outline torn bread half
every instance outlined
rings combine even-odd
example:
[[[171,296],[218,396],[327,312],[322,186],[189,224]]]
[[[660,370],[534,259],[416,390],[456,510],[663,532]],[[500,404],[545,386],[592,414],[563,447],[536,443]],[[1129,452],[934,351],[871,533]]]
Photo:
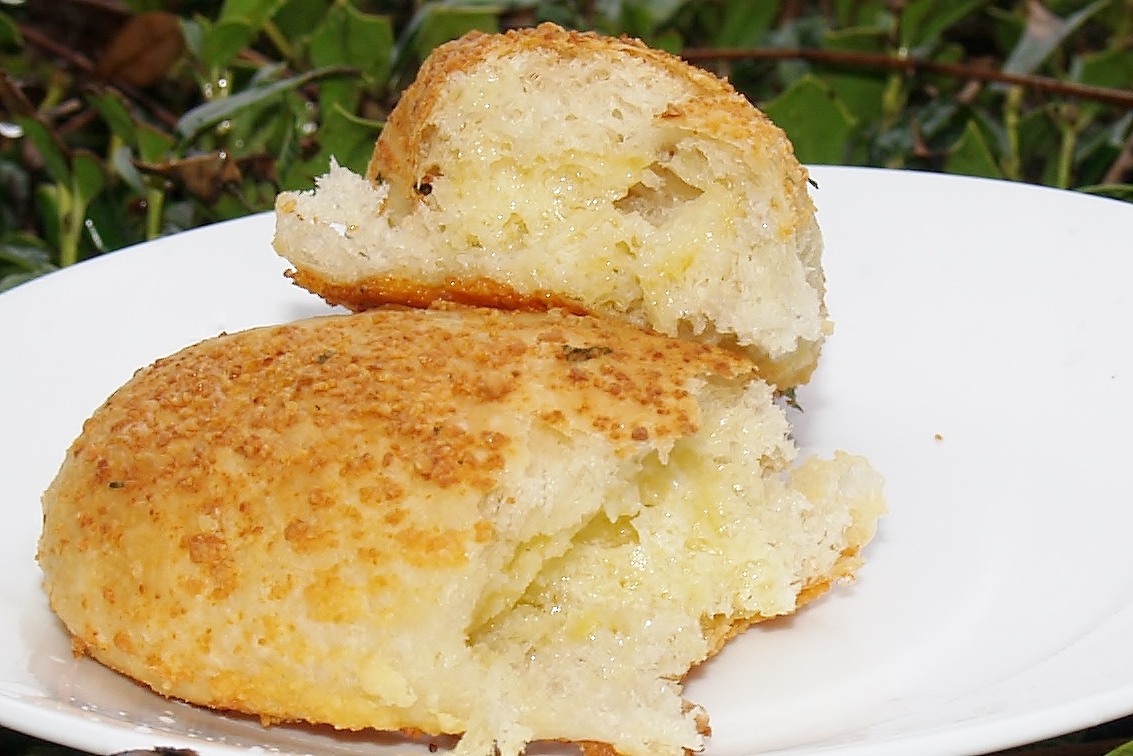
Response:
[[[52,607],[73,636],[76,649],[170,697],[278,721],[324,722],[338,728],[460,734],[460,754],[516,756],[533,740],[579,741],[589,753],[676,756],[704,747],[705,714],[682,698],[681,678],[743,628],[766,618],[789,614],[853,572],[883,510],[880,478],[861,457],[799,458],[771,386],[753,375],[750,361],[724,349],[666,337],[620,322],[554,311],[533,313],[447,306],[430,309],[378,309],[254,329],[206,340],[141,370],[88,419],[44,498],[44,525],[38,553]]]
[[[615,317],[664,333],[737,348],[756,360],[765,380],[785,390],[808,380],[830,326],[824,303],[822,240],[805,171],[785,134],[726,81],[677,57],[632,40],[542,26],[493,35],[473,33],[434,50],[387,119],[365,177],[333,166],[312,191],[282,193],[277,199],[275,249],[294,266],[293,280],[330,301],[357,310],[389,302],[423,307],[439,299],[492,307],[543,309],[551,307]]]

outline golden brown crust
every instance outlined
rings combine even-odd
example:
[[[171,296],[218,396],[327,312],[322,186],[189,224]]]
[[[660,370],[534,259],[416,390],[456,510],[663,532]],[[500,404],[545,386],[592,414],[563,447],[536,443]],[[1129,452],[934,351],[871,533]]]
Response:
[[[704,661],[717,655],[729,642],[757,624],[777,619],[782,619],[782,615],[771,616],[757,614],[744,617],[717,615],[703,619],[701,625],[709,644],[710,649]],[[850,579],[861,562],[859,555],[862,544],[849,547],[841,555],[835,567],[829,574],[809,583],[800,590],[796,600],[796,611],[824,595],[840,580]]]
[[[451,279],[440,285],[433,285],[420,280],[391,276],[373,276],[346,283],[332,282],[308,270],[296,269],[286,273],[297,285],[316,294],[332,305],[340,305],[357,312],[386,305],[400,305],[424,309],[441,302],[476,307],[535,312],[557,309],[577,315],[588,314],[580,303],[554,292],[542,291],[525,294],[496,280],[484,277],[461,280]]]
[[[581,752],[581,756],[620,756],[617,750],[610,744],[591,741],[583,741],[579,743]]]
[[[143,369],[88,420],[44,498],[45,518],[39,556],[53,608],[75,637],[75,648],[167,695],[279,721],[299,718],[353,728],[448,730],[442,721],[404,720],[396,708],[376,708],[363,697],[327,695],[307,682],[311,660],[348,650],[320,650],[320,627],[369,628],[413,597],[396,587],[409,575],[425,576],[433,587],[459,583],[471,560],[495,535],[479,504],[521,446],[531,417],[567,435],[580,431],[605,437],[615,451],[650,447],[696,431],[700,416],[688,382],[713,374],[729,380],[749,374],[750,364],[726,351],[652,335],[630,326],[556,311],[533,314],[456,308],[437,310],[373,310],[356,315],[331,316],[210,339]],[[259,658],[251,668],[207,668],[211,658]],[[365,662],[327,657],[329,667]],[[280,562],[304,567],[280,570]]]
[[[439,167],[423,164],[434,137],[431,114],[444,106],[445,81],[458,72],[467,71],[484,60],[533,51],[567,60],[593,58],[612,60],[635,58],[656,67],[658,77],[676,77],[687,81],[701,93],[658,114],[663,120],[695,130],[703,129],[717,139],[732,143],[756,154],[772,149],[794,151],[779,129],[730,83],[672,54],[649,47],[639,40],[564,29],[548,22],[533,28],[516,29],[497,35],[473,32],[436,48],[424,62],[414,81],[406,88],[379,135],[366,175],[369,179],[390,184],[391,201],[406,207],[421,199],[419,188]],[[806,189],[808,175],[804,167],[793,160],[793,175],[786,177],[794,188],[792,199],[800,207],[813,211],[813,204]]]

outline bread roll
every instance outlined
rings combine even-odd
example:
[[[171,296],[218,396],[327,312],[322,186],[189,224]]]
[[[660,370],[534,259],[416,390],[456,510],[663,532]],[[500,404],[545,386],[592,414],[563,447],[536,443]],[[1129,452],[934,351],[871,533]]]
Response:
[[[570,31],[548,24],[498,35],[472,34],[436,49],[390,115],[379,137],[366,178],[334,166],[313,191],[282,193],[277,200],[276,250],[294,265],[293,280],[330,301],[356,310],[388,302],[422,306],[439,299],[489,306],[539,309],[554,306],[619,318],[663,333],[739,348],[758,362],[763,378],[785,390],[808,380],[830,326],[823,300],[822,241],[804,170],[784,133],[725,81],[676,57],[631,40]]]
[[[704,714],[682,700],[680,678],[741,629],[761,619],[787,614],[852,572],[882,510],[879,478],[862,459],[847,455],[797,462],[786,419],[748,361],[727,350],[646,332],[627,324],[554,310],[539,314],[446,306],[424,310],[384,308],[266,327],[206,340],[141,370],[88,419],[44,498],[44,526],[38,554],[51,604],[81,651],[168,696],[277,721],[328,723],[338,728],[463,734],[459,754],[517,756],[532,739],[578,741],[594,753],[665,756],[703,747]]]

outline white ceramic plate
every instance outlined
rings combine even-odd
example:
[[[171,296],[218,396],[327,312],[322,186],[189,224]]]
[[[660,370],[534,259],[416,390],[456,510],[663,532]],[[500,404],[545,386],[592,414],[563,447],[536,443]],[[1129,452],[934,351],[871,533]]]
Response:
[[[765,754],[974,754],[1051,736],[1133,712],[1133,426],[1133,316],[1133,205],[1033,187],[936,175],[818,167],[816,196],[827,241],[828,301],[837,326],[814,381],[799,393],[805,412],[793,418],[803,446],[820,452],[841,448],[866,454],[887,477],[891,509],[855,585],[840,588],[790,621],[753,629],[694,675],[687,692],[713,715],[710,756]],[[384,754],[428,751],[427,745],[315,729],[273,727],[168,702],[69,652],[68,640],[47,609],[33,556],[40,523],[39,497],[85,417],[137,367],[215,333],[326,312],[325,306],[281,277],[286,264],[270,250],[273,218],[263,215],[190,232],[108,255],[0,294],[0,483],[0,575],[0,724],[97,753],[159,745],[196,748],[201,754],[265,753]]]

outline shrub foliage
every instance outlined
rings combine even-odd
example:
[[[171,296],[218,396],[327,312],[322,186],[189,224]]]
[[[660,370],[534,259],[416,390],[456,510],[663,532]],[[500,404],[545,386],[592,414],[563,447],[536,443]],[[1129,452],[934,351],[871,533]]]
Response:
[[[841,0],[768,2],[747,0],[498,0],[373,1],[359,0],[97,0],[6,0],[0,7],[0,290],[61,266],[158,236],[269,209],[278,190],[309,187],[334,155],[340,163],[362,171],[384,118],[431,48],[472,29],[494,31],[550,20],[569,27],[636,36],[726,76],[789,133],[802,161],[943,171],[1038,183],[1133,200],[1133,0]]]

